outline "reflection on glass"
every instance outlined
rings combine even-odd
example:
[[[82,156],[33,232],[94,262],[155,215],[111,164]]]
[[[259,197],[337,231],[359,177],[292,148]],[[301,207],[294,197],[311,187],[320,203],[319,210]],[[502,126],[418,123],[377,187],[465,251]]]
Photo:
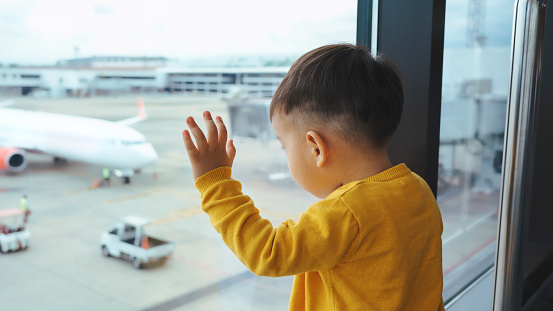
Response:
[[[254,0],[194,2],[163,0],[153,3],[139,3],[135,1],[99,1],[23,0],[0,2],[0,119],[5,109],[39,111],[90,118],[69,123],[59,118],[49,118],[45,130],[62,129],[72,135],[49,135],[36,129],[36,121],[28,119],[11,120],[10,125],[18,125],[18,135],[5,139],[3,128],[7,123],[0,122],[0,161],[12,156],[25,159],[25,168],[11,172],[0,169],[0,209],[19,208],[21,196],[27,194],[30,213],[26,227],[31,234],[29,248],[0,255],[0,309],[5,310],[220,310],[286,310],[293,278],[263,278],[252,275],[226,247],[199,206],[200,198],[194,185],[180,134],[187,116],[199,117],[205,109],[221,116],[229,126],[238,151],[233,173],[243,184],[244,192],[252,196],[263,215],[276,225],[288,218],[294,219],[316,200],[297,186],[288,173],[286,158],[268,123],[266,105],[291,63],[301,54],[323,44],[355,41],[357,1],[260,1]],[[129,216],[144,218],[144,229],[131,232],[137,245],[126,251],[102,250],[102,234],[116,238],[115,226]],[[154,164],[132,168],[108,167],[93,163],[111,163],[121,157],[120,163],[128,164],[140,158],[115,151],[121,149],[139,152],[150,144],[155,148],[145,153],[149,158],[158,157]],[[168,261],[146,263],[147,259],[135,260],[139,253],[160,256],[158,240],[169,241],[175,247]],[[43,147],[62,142],[63,156]],[[23,144],[24,137],[31,137],[41,145]]]
[[[497,231],[497,218],[505,125],[509,70],[510,44],[513,6],[500,1],[457,0],[447,2],[446,16],[440,138],[438,200],[444,223],[443,243],[444,299],[448,299],[492,265]]]

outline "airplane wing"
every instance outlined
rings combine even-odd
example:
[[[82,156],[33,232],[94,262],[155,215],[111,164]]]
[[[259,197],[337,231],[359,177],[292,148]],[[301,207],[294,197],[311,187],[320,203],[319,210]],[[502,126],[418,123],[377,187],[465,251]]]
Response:
[[[148,118],[146,113],[145,106],[141,97],[139,97],[138,100],[138,106],[139,112],[137,116],[119,121],[115,123],[126,125],[131,125],[144,120]]]

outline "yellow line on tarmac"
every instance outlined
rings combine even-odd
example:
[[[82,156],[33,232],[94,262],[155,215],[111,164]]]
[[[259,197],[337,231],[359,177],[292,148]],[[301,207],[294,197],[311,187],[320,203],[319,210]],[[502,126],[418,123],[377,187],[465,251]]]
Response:
[[[185,218],[197,215],[203,213],[202,209],[198,206],[194,206],[196,207],[192,207],[184,209],[173,210],[169,216],[164,217],[156,219],[153,222],[156,224],[160,224],[167,223],[173,221],[175,221],[182,218]]]
[[[203,212],[200,206],[196,206],[183,209],[179,209],[171,211],[171,214],[168,216],[156,219],[153,222],[156,224],[162,224],[178,220],[179,219],[191,217],[203,213]],[[288,214],[266,210],[264,209],[259,209],[262,213],[280,217],[287,219],[293,219],[295,216]]]
[[[90,191],[95,189],[95,187],[91,186],[89,187],[79,189],[69,190],[64,191],[64,194],[69,195],[77,193],[82,192]]]
[[[298,216],[296,216],[289,214],[278,212],[268,210],[260,208],[257,209],[259,209],[261,213],[263,213],[275,216],[281,217],[287,219],[293,219]]]
[[[182,192],[173,190],[160,188],[151,186],[146,186],[138,185],[138,187],[140,187],[151,190],[168,193],[169,194],[182,197],[197,199],[201,199],[200,195],[198,194],[191,194],[186,192]]]
[[[140,193],[123,197],[106,200],[103,202],[106,204],[112,204],[130,200],[142,198],[159,194],[159,192],[155,192],[151,191],[153,192]]]

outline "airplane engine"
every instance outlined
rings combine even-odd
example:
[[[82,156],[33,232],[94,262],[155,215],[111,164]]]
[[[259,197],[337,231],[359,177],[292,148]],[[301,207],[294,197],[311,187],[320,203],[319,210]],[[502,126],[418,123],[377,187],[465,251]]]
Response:
[[[25,151],[17,148],[0,148],[0,171],[18,172],[24,170],[27,165],[27,161],[25,155]]]

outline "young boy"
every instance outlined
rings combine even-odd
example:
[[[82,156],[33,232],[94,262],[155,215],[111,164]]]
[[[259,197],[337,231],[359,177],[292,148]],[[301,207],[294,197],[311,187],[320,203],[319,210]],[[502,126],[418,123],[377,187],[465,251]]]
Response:
[[[184,143],[191,162],[195,184],[202,196],[202,208],[209,216],[212,224],[232,251],[255,274],[269,276],[295,275],[289,310],[443,310],[442,291],[441,216],[435,199],[426,182],[403,164],[392,166],[387,154],[387,145],[400,120],[403,106],[403,93],[400,75],[392,63],[383,56],[372,57],[367,48],[348,44],[327,45],[306,53],[295,62],[275,93],[269,110],[273,128],[286,153],[292,178],[304,189],[322,199],[308,208],[295,222],[289,219],[274,229],[269,221],[261,217],[252,200],[241,192],[241,183],[231,178],[231,168],[236,151],[220,117],[213,119],[208,111],[203,113],[207,138],[191,117],[187,118],[188,130],[183,131]],[[192,142],[190,131],[197,143]]]

